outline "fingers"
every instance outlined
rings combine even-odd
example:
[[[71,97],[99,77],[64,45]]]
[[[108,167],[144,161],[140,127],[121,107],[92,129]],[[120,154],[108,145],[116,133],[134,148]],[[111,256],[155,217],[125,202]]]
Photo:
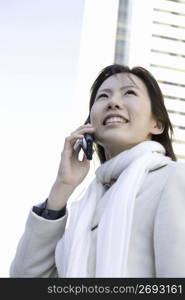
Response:
[[[88,124],[84,124],[80,126],[76,129],[76,131],[81,129],[84,128],[92,127],[92,126],[89,122]]]
[[[77,134],[84,135],[86,133],[90,133],[90,134],[94,132],[94,129],[91,124],[86,124],[84,125],[83,125],[78,128],[73,132],[72,131],[71,136],[75,136]]]
[[[89,133],[90,134],[94,133],[94,129],[91,124],[85,124],[87,125],[83,125],[78,128],[73,132],[72,132],[70,136],[66,137],[65,141],[68,143],[70,143],[71,146],[75,146],[74,145],[78,139],[83,139],[85,133]]]
[[[94,133],[94,129],[91,124],[86,124],[79,127],[73,132],[72,132],[70,136],[66,137],[64,146],[64,150],[70,151],[72,154],[73,150],[78,153],[80,151],[80,147],[78,143],[78,139],[79,140],[83,139],[85,133],[89,133],[90,134]]]
[[[71,149],[72,146],[73,148],[75,144],[76,144],[76,148],[75,146],[76,150],[78,145],[76,143],[77,143],[78,140],[83,139],[83,135],[81,134],[75,134],[73,135],[67,136],[65,139],[64,149],[68,149],[69,148]]]

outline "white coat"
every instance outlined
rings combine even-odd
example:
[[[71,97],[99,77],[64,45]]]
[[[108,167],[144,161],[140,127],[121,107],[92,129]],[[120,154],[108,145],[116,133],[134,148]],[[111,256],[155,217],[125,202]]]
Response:
[[[175,162],[150,172],[149,172],[136,198],[131,235],[127,268],[128,272],[128,277],[152,278],[161,277],[185,277],[185,164],[180,162]],[[62,256],[63,250],[60,246],[60,240],[64,234],[68,213],[62,218],[55,220],[48,220],[40,217],[31,211],[28,217],[24,233],[19,243],[14,260],[11,265],[10,272],[10,277],[61,277],[61,272],[60,261]],[[89,277],[94,277],[96,265],[96,239],[98,227],[92,231],[92,237],[88,263],[89,261],[88,269]],[[94,226],[101,220],[97,220],[95,214]]]

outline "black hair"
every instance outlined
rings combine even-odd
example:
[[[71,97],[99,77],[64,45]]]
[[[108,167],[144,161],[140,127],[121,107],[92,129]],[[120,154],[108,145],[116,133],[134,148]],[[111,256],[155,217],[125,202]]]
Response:
[[[173,161],[177,161],[172,145],[172,140],[173,128],[167,112],[166,108],[164,104],[164,99],[160,88],[156,80],[151,73],[144,68],[139,66],[137,66],[131,69],[127,66],[122,65],[118,64],[114,64],[106,67],[101,71],[91,87],[91,93],[89,107],[89,115],[85,123],[90,122],[90,112],[95,100],[97,92],[102,83],[109,77],[118,73],[129,73],[135,75],[142,80],[146,86],[151,102],[151,107],[153,115],[156,119],[162,125],[164,129],[161,134],[153,135],[151,139],[160,143],[163,145],[166,151],[166,156],[170,156]],[[104,148],[100,145],[96,144],[96,151],[100,160],[100,163],[104,163],[106,160]]]

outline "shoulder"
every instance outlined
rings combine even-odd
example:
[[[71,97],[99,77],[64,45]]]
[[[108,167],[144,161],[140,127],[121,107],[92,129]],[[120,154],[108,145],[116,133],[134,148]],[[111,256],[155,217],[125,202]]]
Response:
[[[166,183],[161,191],[157,209],[155,214],[154,225],[154,240],[155,258],[157,277],[180,277],[184,276],[185,254],[184,256],[185,238],[185,163],[179,162],[174,162],[165,167],[167,174],[167,178]]]
[[[156,169],[149,172],[146,177],[140,190],[139,194],[142,194],[146,192],[152,195],[153,194],[158,195],[157,198],[163,191],[168,189],[168,187],[173,186],[180,182],[185,185],[185,163],[181,162],[175,162],[173,161],[168,164],[162,167]]]
[[[162,185],[163,182],[163,189],[169,184],[176,184],[179,180],[185,182],[185,163],[183,162],[175,162],[173,161],[168,164],[153,171],[149,173],[149,177],[152,178],[150,179],[156,182],[154,183],[158,182]]]
[[[167,166],[166,167],[166,181],[161,191],[159,204],[158,208],[158,212],[161,212],[168,211],[181,213],[182,211],[185,216],[185,163],[181,162],[173,162]]]
[[[172,186],[176,185],[183,184],[185,185],[185,163],[183,162],[173,162],[166,166],[166,170],[167,178],[165,188],[168,186],[172,185]]]

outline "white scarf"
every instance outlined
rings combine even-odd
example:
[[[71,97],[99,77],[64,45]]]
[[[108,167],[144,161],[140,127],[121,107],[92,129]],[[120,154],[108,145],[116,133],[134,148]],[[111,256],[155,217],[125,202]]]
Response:
[[[68,226],[60,243],[60,247],[62,247],[61,260],[62,277],[88,277],[88,257],[92,233],[91,229],[96,206],[99,201],[105,201],[105,208],[100,220],[97,230],[97,246],[96,269],[95,277],[127,277],[127,266],[128,250],[130,238],[135,199],[148,172],[155,169],[168,164],[172,160],[165,155],[165,150],[163,146],[157,142],[151,141],[145,141],[128,150],[124,151],[101,165],[96,171],[96,177],[92,182],[81,200],[73,203],[71,207],[70,217]],[[111,182],[112,179],[117,179],[112,187],[106,191],[104,184]]]

